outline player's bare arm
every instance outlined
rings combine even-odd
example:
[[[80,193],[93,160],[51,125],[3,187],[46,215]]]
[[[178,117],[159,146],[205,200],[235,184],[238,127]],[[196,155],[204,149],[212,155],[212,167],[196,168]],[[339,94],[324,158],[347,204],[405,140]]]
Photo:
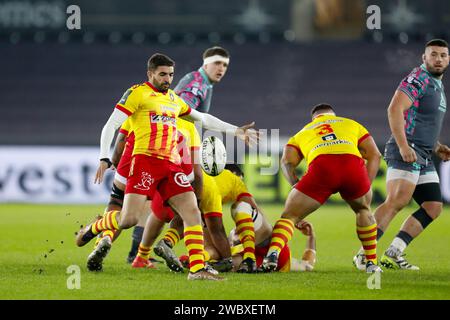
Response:
[[[366,165],[367,170],[370,181],[372,182],[375,178],[379,169],[381,158],[381,154],[373,138],[371,137],[367,137],[359,144],[358,148],[363,158],[367,160]]]
[[[298,166],[303,158],[295,148],[288,145],[284,147],[283,154],[281,160],[281,168],[284,176],[291,185],[297,184],[298,178],[295,171],[297,166]]]
[[[221,272],[225,272],[230,271],[232,266],[231,255],[231,250],[225,230],[223,224],[222,217],[211,216],[213,217],[205,217],[205,223],[209,232],[212,243],[215,248],[220,256],[221,260],[219,265],[223,268],[217,271]]]
[[[307,246],[306,244],[306,249],[316,250],[315,235],[314,230],[312,224],[304,220],[300,220],[302,221],[297,222],[295,226],[304,235],[308,237]]]
[[[441,144],[439,141],[438,141],[436,145],[435,152],[443,161],[447,161],[450,160],[450,148],[446,145]]]
[[[201,201],[201,197],[203,193],[203,177],[202,168],[200,164],[200,158],[199,160],[200,155],[200,151],[199,149],[195,149],[191,151],[191,159],[193,164],[194,180],[191,184],[194,189],[195,194],[197,198],[197,201],[199,202]]]
[[[399,148],[400,153],[402,157],[403,161],[410,163],[414,162],[418,159],[414,150],[414,149],[409,146],[406,137],[404,129],[405,122],[403,113],[411,107],[412,103],[411,99],[407,95],[401,91],[397,90],[394,95],[392,99],[388,108],[388,117],[389,123],[392,133]]]
[[[125,147],[126,141],[126,135],[122,133],[119,133],[116,139],[113,154],[111,160],[112,163],[114,167],[117,167],[120,161],[123,151]]]

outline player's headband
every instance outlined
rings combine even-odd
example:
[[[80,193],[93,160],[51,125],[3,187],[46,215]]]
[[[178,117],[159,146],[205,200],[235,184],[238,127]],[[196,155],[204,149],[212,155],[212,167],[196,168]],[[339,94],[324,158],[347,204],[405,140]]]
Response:
[[[224,63],[229,64],[230,59],[226,57],[224,57],[220,55],[216,55],[208,57],[203,60],[203,66],[210,63],[214,63],[219,61]]]

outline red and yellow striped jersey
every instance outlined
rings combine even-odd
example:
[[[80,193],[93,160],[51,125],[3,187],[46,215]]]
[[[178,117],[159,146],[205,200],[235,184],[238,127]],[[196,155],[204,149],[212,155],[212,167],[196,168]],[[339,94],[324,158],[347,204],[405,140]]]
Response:
[[[289,139],[287,145],[294,147],[306,160],[308,166],[318,155],[329,154],[352,154],[361,157],[358,146],[364,139],[370,136],[366,128],[354,120],[327,114],[323,115],[317,117],[294,136]]]
[[[159,91],[148,82],[145,83],[134,86],[127,90],[116,106],[116,108],[129,115],[130,125],[133,130],[135,137],[135,141],[133,155],[138,154],[142,154],[162,159],[168,160],[175,163],[179,163],[180,159],[177,148],[177,143],[178,137],[176,123],[177,118],[181,115],[185,115],[191,113],[191,108],[179,97],[170,89],[164,93]]]
[[[205,217],[212,216],[222,216],[222,204],[238,202],[243,196],[251,196],[241,178],[234,174],[226,168],[223,172],[216,176],[210,176],[203,172],[203,189],[202,198],[200,204],[200,208]]]
[[[179,136],[177,144],[178,144],[177,149],[179,154],[181,158],[182,163],[187,164],[192,164],[190,155],[192,150],[199,149],[201,144],[200,137],[196,128],[194,124],[188,121],[178,118],[176,122],[177,124],[177,128]]]

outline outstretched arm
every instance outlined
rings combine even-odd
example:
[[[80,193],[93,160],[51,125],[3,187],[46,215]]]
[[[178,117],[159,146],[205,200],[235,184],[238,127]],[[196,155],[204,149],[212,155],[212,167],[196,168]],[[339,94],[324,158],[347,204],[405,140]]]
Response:
[[[239,127],[236,126],[223,121],[209,114],[203,113],[193,109],[191,109],[189,114],[181,116],[183,118],[191,122],[200,121],[205,128],[212,130],[226,133],[230,133],[246,142],[249,145],[254,145],[258,143],[259,137],[259,133],[254,128],[255,122]]]

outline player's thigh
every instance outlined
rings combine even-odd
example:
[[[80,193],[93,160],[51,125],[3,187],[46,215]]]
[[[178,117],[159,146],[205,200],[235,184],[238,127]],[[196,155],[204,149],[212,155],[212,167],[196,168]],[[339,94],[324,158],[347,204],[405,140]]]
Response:
[[[140,194],[129,193],[125,195],[123,207],[121,213],[120,224],[124,227],[131,227],[137,223],[141,215],[147,211],[148,202],[147,204],[147,196]]]
[[[364,211],[370,211],[370,201],[369,203],[371,196],[371,188],[366,194],[358,198],[354,199],[344,199],[356,214],[357,213]]]
[[[404,207],[409,203],[413,196],[416,185],[409,180],[405,179],[393,179],[386,182],[386,188],[387,194],[385,202],[396,207],[396,208],[400,209]]]
[[[419,180],[420,172],[420,166],[415,163],[408,163],[398,160],[387,160],[388,166],[386,177],[386,182],[387,196],[385,202],[396,206],[397,207],[402,208],[407,205],[412,198],[414,191]]]
[[[201,221],[200,212],[197,206],[197,199],[193,191],[189,191],[187,192],[181,193],[173,196],[168,199],[168,202],[173,209],[180,215],[185,224],[190,225],[188,226],[195,225],[200,225]]]
[[[165,224],[165,222],[158,219],[155,215],[151,214],[150,214],[147,219],[145,226],[144,234],[143,237],[143,241],[144,245],[149,246],[151,246],[158,236],[160,235]]]
[[[303,219],[321,206],[320,202],[297,190],[296,188],[293,188],[289,194],[285,204],[285,208],[282,217],[285,218],[296,219],[294,220],[299,221]]]

